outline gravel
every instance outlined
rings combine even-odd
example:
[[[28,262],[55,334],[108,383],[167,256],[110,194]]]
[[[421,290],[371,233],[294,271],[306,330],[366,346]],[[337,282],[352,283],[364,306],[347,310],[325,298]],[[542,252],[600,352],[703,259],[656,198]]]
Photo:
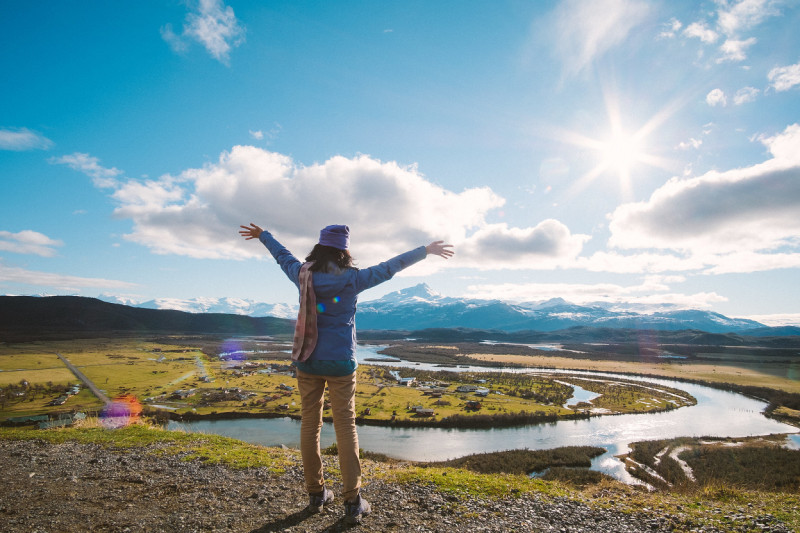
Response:
[[[740,517],[734,530],[695,526],[682,515],[664,515],[648,509],[632,514],[565,499],[551,499],[533,493],[499,499],[463,497],[437,491],[433,486],[415,483],[401,484],[369,479],[369,470],[385,468],[379,463],[364,463],[367,474],[363,494],[372,504],[373,511],[360,526],[345,526],[340,499],[332,508],[318,515],[306,514],[301,465],[294,463],[280,476],[264,468],[237,470],[141,449],[124,450],[79,443],[50,444],[39,441],[0,441],[3,487],[0,493],[0,530],[8,532],[56,532],[101,531],[116,532],[213,531],[256,532],[282,531],[301,532],[343,531],[464,532],[550,532],[739,531],[757,530],[778,533],[791,531],[772,516]],[[335,458],[324,457],[328,466],[335,467]],[[331,485],[338,497],[340,488],[335,483]]]

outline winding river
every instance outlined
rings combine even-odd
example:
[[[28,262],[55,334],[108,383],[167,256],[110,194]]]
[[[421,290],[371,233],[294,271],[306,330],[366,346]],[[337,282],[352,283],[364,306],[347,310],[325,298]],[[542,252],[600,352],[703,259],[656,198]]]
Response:
[[[616,377],[671,386],[688,392],[697,399],[697,405],[660,413],[601,416],[583,420],[561,421],[525,427],[472,430],[428,428],[419,429],[360,426],[358,430],[361,448],[400,459],[419,461],[438,461],[478,453],[516,449],[547,449],[565,446],[590,445],[606,448],[607,452],[593,460],[592,469],[606,473],[626,483],[636,483],[615,456],[629,451],[628,444],[634,441],[664,439],[684,436],[737,437],[790,433],[787,443],[789,447],[800,448],[800,435],[794,427],[766,418],[761,413],[767,404],[739,394],[674,380],[650,378],[635,378],[620,375]],[[190,422],[170,422],[167,428],[224,435],[257,444],[299,447],[299,422],[287,418],[264,419],[205,420]],[[380,364],[373,359],[383,357],[376,353],[382,347],[360,346],[358,359],[370,358],[369,364]],[[326,423],[322,432],[322,446],[327,447],[335,441],[333,427]],[[405,362],[401,363],[391,362],[391,366],[411,366],[422,369],[444,370],[432,365]],[[536,369],[504,369],[508,371],[543,372],[552,373],[560,371]],[[482,371],[499,371],[482,367],[460,367],[459,370]],[[616,376],[608,373],[569,371],[574,374]],[[576,396],[583,390],[576,388]]]

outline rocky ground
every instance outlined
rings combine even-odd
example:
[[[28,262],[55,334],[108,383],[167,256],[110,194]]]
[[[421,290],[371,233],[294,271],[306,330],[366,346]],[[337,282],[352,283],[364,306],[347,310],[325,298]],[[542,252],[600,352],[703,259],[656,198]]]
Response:
[[[274,531],[311,532],[355,530],[374,531],[510,532],[515,531],[572,532],[716,531],[694,525],[677,516],[660,515],[645,509],[634,515],[611,509],[597,509],[572,500],[544,498],[535,494],[503,499],[466,499],[439,492],[431,486],[418,484],[397,484],[374,480],[365,485],[363,492],[374,510],[359,527],[344,525],[341,501],[320,515],[309,515],[303,510],[306,503],[300,464],[293,464],[280,476],[263,469],[236,470],[195,460],[186,462],[173,455],[157,455],[141,449],[117,450],[84,443],[47,444],[37,441],[0,441],[0,460],[3,482],[0,494],[0,529],[7,532],[68,532],[91,531],[126,532],[203,531],[265,532]],[[790,531],[770,516],[742,519],[735,531]],[[367,470],[383,468],[379,463],[369,463]],[[326,462],[335,464],[335,459],[326,457]]]

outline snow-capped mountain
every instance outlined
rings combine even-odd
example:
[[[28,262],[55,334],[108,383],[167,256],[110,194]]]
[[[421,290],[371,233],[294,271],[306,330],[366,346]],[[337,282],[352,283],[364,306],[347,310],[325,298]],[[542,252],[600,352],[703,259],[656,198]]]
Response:
[[[661,306],[662,311],[652,312],[637,312],[625,309],[613,310],[610,306],[597,304],[579,305],[557,298],[539,302],[528,302],[516,304],[495,300],[448,298],[434,292],[425,283],[389,294],[380,299],[360,303],[357,318],[360,329],[397,330],[412,330],[430,328],[451,328],[456,327],[513,331],[524,330],[553,331],[579,326],[618,328],[669,330],[695,329],[716,333],[739,332],[765,327],[761,323],[750,320],[729,318],[717,313],[699,310],[671,309],[667,306]]]
[[[167,309],[178,310],[193,313],[218,313],[244,315],[256,317],[273,316],[271,317],[294,319],[297,315],[298,309],[297,305],[260,303],[252,300],[236,298],[194,298],[190,299],[160,298],[144,301],[137,301],[136,299],[106,295],[101,295],[99,299],[111,303],[118,303],[130,306],[151,309]]]
[[[389,330],[415,330],[431,328],[469,328],[478,329],[555,331],[577,326],[641,329],[672,330],[694,329],[715,333],[741,332],[766,327],[761,323],[751,320],[730,318],[710,311],[679,309],[668,306],[654,307],[661,310],[648,312],[646,308],[637,308],[636,312],[618,304],[611,305],[606,303],[579,305],[557,298],[539,302],[511,303],[503,301],[445,297],[423,284],[387,294],[380,299],[360,302],[356,319],[360,329]],[[101,295],[104,301],[153,309],[175,309],[195,313],[221,313],[294,319],[297,315],[297,305],[259,303],[251,300],[232,298],[196,298],[187,300],[163,298],[141,302]]]

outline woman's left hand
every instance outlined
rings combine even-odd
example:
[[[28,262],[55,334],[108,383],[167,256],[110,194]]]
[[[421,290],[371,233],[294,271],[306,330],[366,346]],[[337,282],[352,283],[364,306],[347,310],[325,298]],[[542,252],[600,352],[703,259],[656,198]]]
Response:
[[[242,225],[239,227],[244,228],[239,231],[241,236],[247,240],[254,239],[258,239],[263,231],[260,227],[250,222],[250,227]]]

